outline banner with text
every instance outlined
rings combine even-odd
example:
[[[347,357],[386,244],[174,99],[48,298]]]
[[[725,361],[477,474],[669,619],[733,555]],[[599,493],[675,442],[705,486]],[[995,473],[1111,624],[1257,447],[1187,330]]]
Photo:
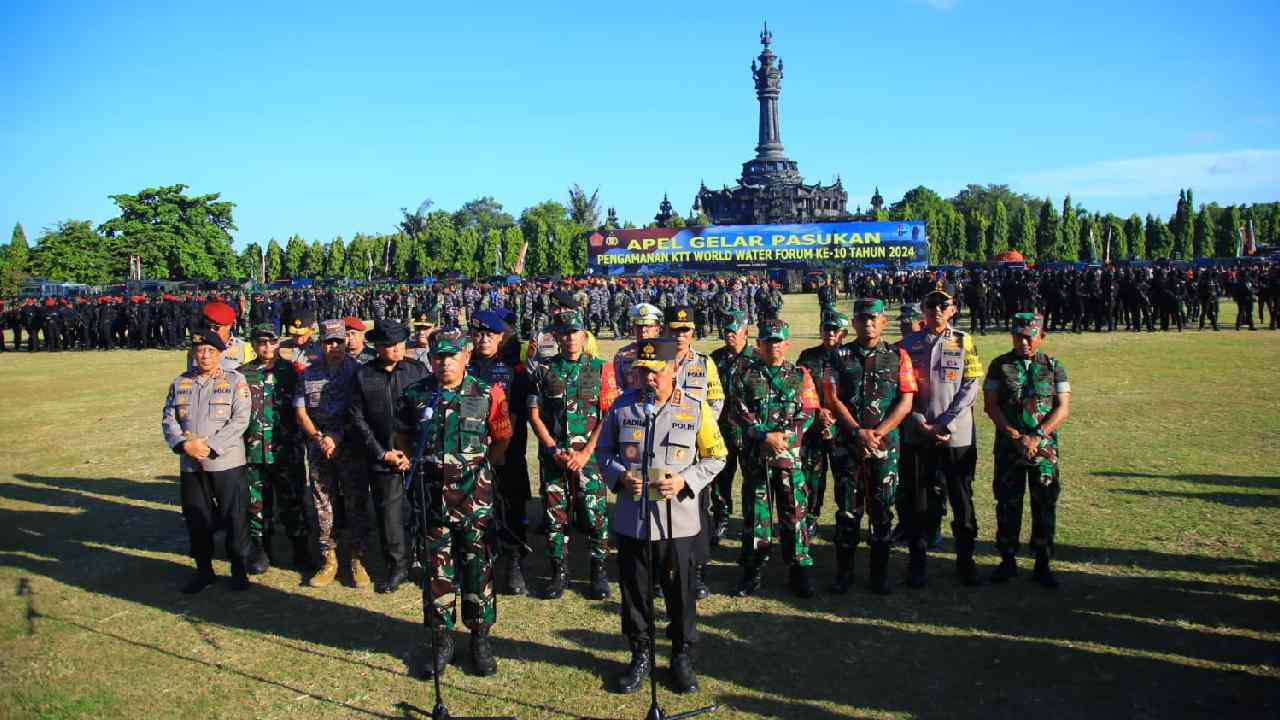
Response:
[[[827,267],[850,264],[871,267],[919,267],[927,264],[928,254],[925,224],[921,221],[896,222],[853,222],[782,225],[737,225],[672,228],[622,229],[608,231],[593,231],[587,234],[589,263],[595,271],[616,274],[627,272],[710,271],[779,266]]]

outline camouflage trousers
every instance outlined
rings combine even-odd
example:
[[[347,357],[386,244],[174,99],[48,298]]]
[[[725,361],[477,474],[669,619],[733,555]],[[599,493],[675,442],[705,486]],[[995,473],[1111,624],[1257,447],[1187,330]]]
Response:
[[[1034,549],[1047,548],[1052,554],[1056,523],[1056,505],[1061,489],[1057,463],[1052,466],[1052,476],[1047,476],[1039,465],[1029,465],[1018,460],[997,455],[995,459],[995,477],[993,487],[996,504],[996,545],[1001,555],[1016,555],[1020,547],[1019,540],[1021,531],[1024,495],[1030,487],[1030,505],[1032,522],[1030,543]]]
[[[607,490],[598,465],[593,461],[584,467],[580,473],[570,473],[560,468],[544,457],[541,473],[541,494],[544,507],[545,530],[547,534],[546,556],[554,560],[564,560],[567,549],[570,512],[575,516],[577,528],[587,536],[591,559],[604,561],[608,548]]]
[[[334,538],[335,512],[345,510],[352,553],[357,557],[363,557],[369,528],[367,513],[363,508],[353,510],[342,505],[345,497],[361,497],[357,493],[363,479],[364,467],[357,453],[340,446],[332,458],[326,460],[312,442],[307,444],[307,472],[311,503],[314,511],[311,533],[316,536],[321,551],[336,550],[337,544]]]
[[[278,515],[288,537],[305,537],[308,531],[305,521],[302,493],[304,484],[302,465],[281,459],[269,464],[250,463],[246,465],[245,473],[248,486],[248,525],[251,538],[270,537],[273,515]]]
[[[830,454],[836,505],[836,523],[835,546],[841,549],[853,549],[859,544],[862,515],[868,515],[872,542],[887,542],[891,533],[894,499],[898,478],[898,450],[896,446],[889,450],[885,458],[862,458],[862,447],[850,443],[841,442],[834,445]]]
[[[439,477],[426,477],[427,511],[426,531],[421,544],[426,550],[420,558],[428,577],[428,586],[423,596],[424,618],[427,626],[452,630],[456,622],[457,595],[461,594],[462,617],[464,625],[471,629],[494,624],[496,620],[496,600],[493,584],[493,560],[490,534],[494,508],[494,475],[486,465],[479,470],[470,492],[464,492],[456,485],[442,486]]]
[[[741,537],[742,545],[739,563],[745,567],[763,562],[773,545],[773,520],[770,505],[770,495],[776,509],[784,557],[786,563],[802,566],[813,566],[813,560],[809,551],[809,529],[806,521],[807,501],[807,487],[801,471],[797,468],[784,468],[768,467],[764,460],[752,454],[742,453],[741,458],[743,479],[742,502],[744,524]]]
[[[810,537],[816,534],[818,520],[821,515],[827,487],[827,476],[831,444],[821,438],[810,435],[804,438],[801,448],[801,466],[806,488],[807,506],[806,515]]]

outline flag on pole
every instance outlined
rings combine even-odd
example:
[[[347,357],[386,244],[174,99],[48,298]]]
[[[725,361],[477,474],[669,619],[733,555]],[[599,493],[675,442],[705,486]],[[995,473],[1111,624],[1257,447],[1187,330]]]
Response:
[[[1111,251],[1112,229],[1110,225],[1108,225],[1108,230],[1104,252],[1104,264],[1110,265],[1111,261]]]
[[[1241,257],[1245,242],[1245,235],[1246,231],[1245,226],[1243,223],[1238,227],[1237,234],[1237,240],[1235,248],[1235,257]]]
[[[1244,253],[1251,256],[1256,254],[1256,240],[1252,218],[1248,221],[1247,240],[1244,247]]]
[[[515,274],[523,274],[528,242],[526,238],[523,243],[516,260],[513,270]]]

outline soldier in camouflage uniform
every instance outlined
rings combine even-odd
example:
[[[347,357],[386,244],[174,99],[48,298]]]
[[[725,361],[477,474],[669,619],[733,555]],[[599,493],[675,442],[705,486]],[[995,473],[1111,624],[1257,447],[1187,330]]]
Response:
[[[332,319],[321,322],[321,340],[325,352],[323,361],[309,366],[303,371],[293,402],[300,428],[306,439],[308,477],[315,514],[312,531],[323,557],[323,566],[308,580],[311,587],[323,587],[332,583],[338,572],[335,538],[335,509],[340,513],[344,487],[354,486],[362,480],[363,466],[360,460],[358,439],[346,437],[347,418],[354,376],[360,365],[347,355],[345,327],[341,320]],[[363,566],[360,554],[353,554],[350,570],[354,584],[365,587],[372,582]],[[364,538],[351,538],[362,552]]]
[[[715,365],[726,394],[726,406],[732,405],[733,378],[748,367],[754,361],[754,352],[747,344],[748,328],[744,314],[738,311],[732,311],[727,318],[721,319],[720,324],[724,345],[711,352],[710,357]],[[740,450],[740,439],[734,438],[730,424],[729,413],[722,413],[718,420],[718,428],[726,441],[727,453],[726,463],[711,485],[710,505],[712,524],[710,541],[713,546],[717,546],[728,530],[728,519],[733,513],[733,483]]]
[[[795,595],[809,598],[813,593],[808,528],[805,516],[807,506],[806,487],[800,472],[800,440],[813,421],[818,405],[817,392],[807,371],[784,359],[789,345],[789,324],[776,319],[760,322],[756,358],[749,367],[734,376],[729,410],[732,432],[742,452],[744,525],[740,563],[745,572],[733,595],[741,597],[751,595],[760,587],[762,570],[773,544],[773,505],[776,501],[784,558],[790,566],[790,584]]]
[[[805,435],[801,446],[801,460],[808,501],[806,516],[810,538],[816,537],[827,485],[826,478],[831,450],[835,441],[835,424],[830,412],[822,408]],[[824,310],[821,323],[822,341],[819,345],[803,350],[796,363],[806,369],[817,386],[820,399],[824,387],[823,378],[834,377],[847,350],[843,345],[850,324],[847,316],[835,310],[834,305]],[[832,288],[829,283],[821,287]]]
[[[1056,520],[1056,502],[1061,492],[1057,429],[1068,417],[1071,388],[1065,368],[1059,361],[1039,351],[1044,335],[1044,320],[1039,314],[1019,313],[1014,315],[1012,325],[1013,349],[995,359],[990,365],[983,384],[985,410],[996,426],[994,492],[997,505],[996,543],[1003,560],[990,578],[994,582],[1003,582],[1015,576],[1024,495],[1030,487],[1032,523],[1031,543],[1036,555],[1034,578],[1045,587],[1056,587],[1058,583],[1050,568]]]
[[[261,574],[275,561],[271,554],[272,516],[278,512],[286,534],[292,542],[294,566],[308,567],[310,558],[301,492],[305,483],[296,419],[291,406],[300,379],[292,364],[277,357],[279,340],[272,323],[262,323],[252,328],[251,339],[256,358],[237,369],[247,382],[253,402],[253,412],[245,436],[246,458],[246,477],[248,484],[248,524],[251,547],[248,564],[248,574]]]
[[[530,424],[539,443],[541,486],[547,536],[546,553],[551,562],[551,580],[543,596],[549,600],[562,596],[567,581],[566,558],[568,525],[571,514],[579,519],[579,527],[589,538],[591,560],[589,598],[604,599],[610,594],[604,567],[608,547],[607,492],[594,452],[600,429],[600,422],[617,394],[612,364],[584,352],[585,336],[581,314],[575,310],[561,310],[553,326],[561,352],[531,371],[528,403]]]
[[[476,674],[493,675],[497,669],[489,642],[489,632],[497,617],[489,534],[494,502],[494,466],[502,464],[512,432],[505,393],[501,386],[490,386],[465,372],[470,353],[467,337],[457,330],[442,330],[432,335],[430,357],[433,374],[407,387],[397,402],[397,447],[416,460],[412,470],[422,489],[415,497],[425,497],[425,544],[432,556],[421,561],[430,568],[423,598],[425,620],[435,638],[436,653],[424,670],[428,677],[443,673],[453,658],[452,630],[455,625],[457,595],[461,595],[462,621],[472,632],[471,655]]]
[[[846,345],[848,352],[823,395],[841,430],[830,457],[835,482],[837,573],[830,591],[839,594],[846,592],[852,583],[855,551],[860,539],[861,517],[866,511],[871,527],[871,560],[869,587],[876,594],[888,594],[887,569],[894,498],[898,474],[898,426],[911,409],[917,387],[909,355],[899,347],[883,341],[881,336],[885,323],[883,299],[863,298],[854,302],[856,341]]]

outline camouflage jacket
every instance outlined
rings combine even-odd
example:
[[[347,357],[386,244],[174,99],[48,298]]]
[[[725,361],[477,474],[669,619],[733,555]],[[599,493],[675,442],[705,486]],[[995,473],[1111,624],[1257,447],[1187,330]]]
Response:
[[[413,455],[420,455],[418,468],[426,474],[429,483],[440,483],[443,487],[445,504],[453,508],[465,503],[464,497],[472,497],[471,502],[488,503],[492,494],[492,473],[485,458],[491,442],[511,438],[511,429],[505,394],[500,386],[492,386],[466,374],[461,383],[453,389],[441,388],[433,375],[424,378],[406,387],[396,405],[396,427],[398,432],[410,435],[414,444]]]
[[[769,366],[756,359],[744,370],[734,374],[729,395],[729,416],[732,432],[743,451],[767,460],[771,467],[787,468],[799,465],[801,440],[805,432],[813,421],[818,404],[818,397],[812,380],[805,369],[788,361],[779,366]],[[766,448],[762,440],[770,432],[784,432],[789,446],[786,451],[765,458]]]
[[[882,422],[901,393],[916,391],[917,387],[910,356],[900,347],[881,340],[874,347],[866,348],[855,340],[844,345],[846,352],[840,360],[833,386],[827,392],[834,390],[836,397],[843,402],[860,427],[872,429]],[[898,447],[899,431],[896,427],[885,436],[886,446],[891,449]]]
[[[823,395],[829,384],[828,379],[834,379],[838,374],[845,357],[849,352],[847,346],[840,346],[830,349],[820,345],[802,350],[796,363],[808,371],[818,391],[820,401],[827,400]],[[815,422],[808,432],[809,436],[830,439],[834,437],[835,426],[824,426],[819,422]]]
[[[571,361],[562,354],[558,354],[532,371],[530,375],[530,391],[527,402],[528,407],[538,409],[540,417],[560,449],[579,449],[585,446],[600,421],[618,394],[612,364],[583,352],[577,361]]]
[[[1038,425],[1053,411],[1055,395],[1071,393],[1071,388],[1065,368],[1055,359],[1039,351],[1032,359],[1023,359],[1011,351],[996,358],[989,367],[983,386],[984,391],[995,391],[998,405],[1008,421],[1020,434],[1037,435]],[[1026,460],[1018,444],[1004,433],[996,433],[995,448],[996,457],[1020,463],[1034,463],[1050,474],[1058,461],[1058,438],[1056,432],[1043,437],[1040,442],[1040,451],[1033,461]]]
[[[278,359],[269,371],[264,371],[259,360],[254,360],[239,367],[238,371],[243,375],[248,385],[252,402],[252,414],[244,436],[247,463],[270,464],[278,460],[289,461],[289,451],[297,437],[296,415],[292,408],[292,400],[296,392],[298,381],[298,374],[290,362]]]

